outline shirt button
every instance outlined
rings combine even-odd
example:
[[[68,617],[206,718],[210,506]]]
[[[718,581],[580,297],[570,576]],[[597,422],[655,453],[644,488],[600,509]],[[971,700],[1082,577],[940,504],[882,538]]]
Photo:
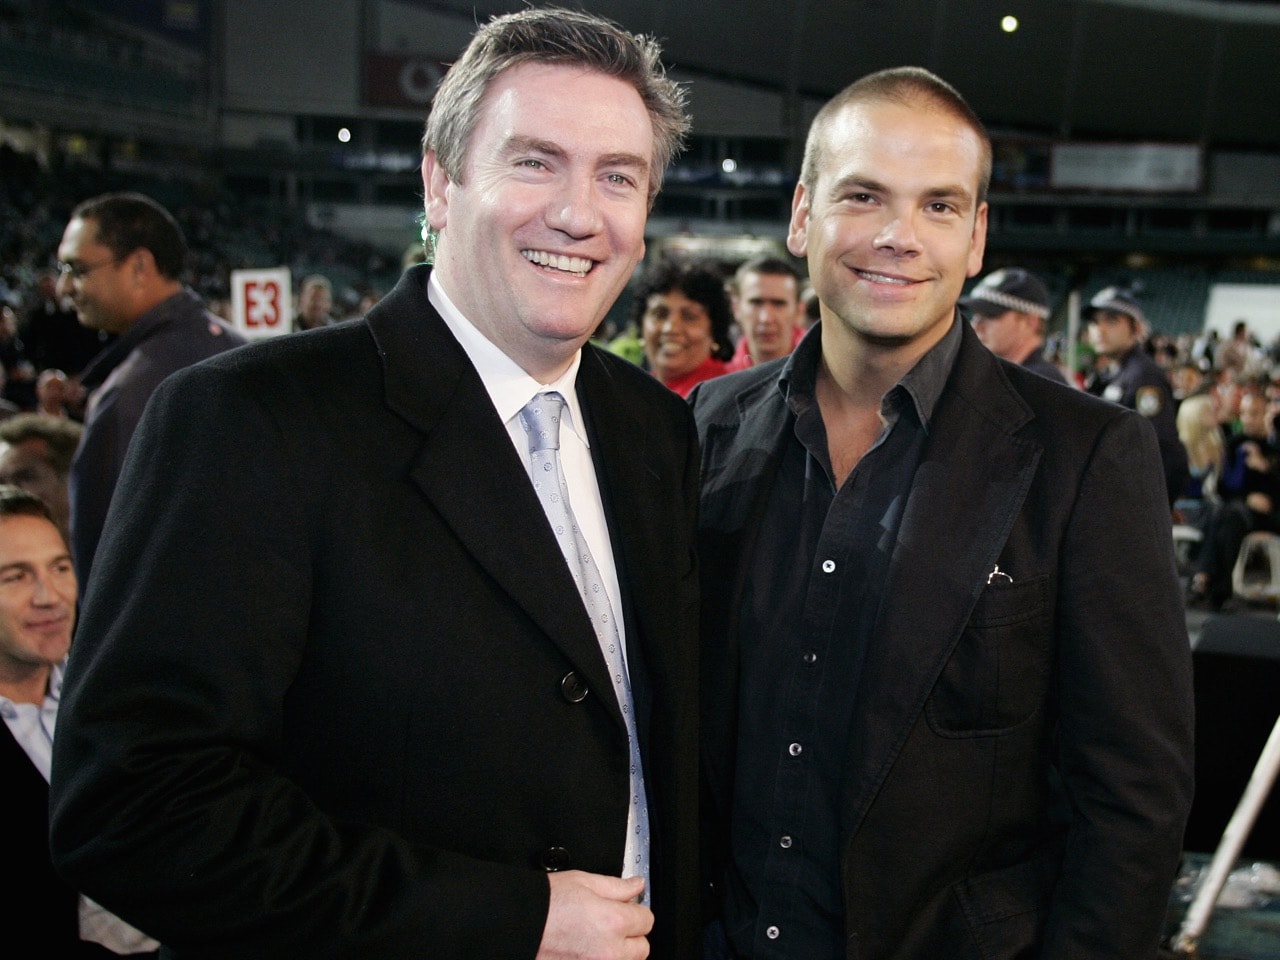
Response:
[[[816,653],[812,651],[809,651],[803,654],[803,659],[806,664],[812,664],[816,662],[818,658]]]
[[[791,849],[793,842],[792,837],[788,835],[783,835],[779,841],[780,847],[784,849]]]
[[[803,748],[801,744],[793,742],[789,746],[789,753],[793,756],[797,756],[801,754]]]
[[[776,925],[772,925],[767,927],[765,932],[767,937],[771,940],[776,940],[780,935],[780,929]]]
[[[825,560],[822,565],[823,572],[828,573],[834,572],[836,565],[833,560]]]

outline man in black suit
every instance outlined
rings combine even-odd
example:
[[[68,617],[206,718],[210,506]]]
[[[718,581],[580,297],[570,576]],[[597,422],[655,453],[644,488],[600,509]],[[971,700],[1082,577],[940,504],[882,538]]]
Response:
[[[530,9],[484,25],[438,90],[426,133],[423,178],[435,267],[414,266],[365,319],[280,338],[194,367],[164,384],[139,431],[95,566],[67,685],[54,765],[53,848],[63,874],[159,937],[173,957],[516,958],[696,956],[696,572],[693,562],[697,438],[688,408],[640,370],[586,344],[642,257],[646,213],[687,124],[679,88],[663,76],[656,45],[587,14]],[[574,520],[596,565],[610,638],[594,629],[557,534],[530,461],[545,432],[526,427],[553,391],[563,399],[559,450]]]
[[[963,282],[982,267],[991,148],[981,124],[957,92],[923,69],[902,68],[871,75],[835,97],[814,120],[793,205],[788,247],[808,260],[822,322],[789,359],[700,385],[691,398],[704,445],[700,564],[704,574],[703,724],[713,836],[708,836],[721,957],[893,960],[1153,957],[1178,860],[1191,789],[1190,660],[1156,440],[1146,420],[992,356],[955,310]]]

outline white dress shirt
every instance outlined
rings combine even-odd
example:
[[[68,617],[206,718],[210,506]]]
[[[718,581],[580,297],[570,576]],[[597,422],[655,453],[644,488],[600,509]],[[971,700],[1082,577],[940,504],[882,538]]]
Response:
[[[480,377],[527,473],[531,470],[527,435],[519,415],[526,404],[539,392],[559,392],[566,403],[560,438],[561,466],[568,486],[571,508],[604,581],[615,624],[626,656],[625,622],[621,610],[618,574],[580,404],[575,387],[582,352],[576,354],[568,370],[553,383],[541,384],[481,333],[454,305],[432,271],[428,283],[428,297],[467,355]]]

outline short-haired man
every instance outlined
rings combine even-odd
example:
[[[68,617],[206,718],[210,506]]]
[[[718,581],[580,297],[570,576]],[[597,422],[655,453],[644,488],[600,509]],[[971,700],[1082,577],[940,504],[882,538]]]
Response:
[[[1170,506],[1182,495],[1190,475],[1186,451],[1177,434],[1176,405],[1168,376],[1143,347],[1149,328],[1142,306],[1134,294],[1124,289],[1109,285],[1093,296],[1088,304],[1086,334],[1099,360],[1085,384],[1085,391],[1136,411],[1151,422],[1158,440],[1168,499]]]
[[[68,490],[70,468],[82,434],[82,425],[67,417],[57,417],[39,413],[21,413],[0,423],[0,483],[14,485],[34,493],[45,503],[64,537],[69,537],[70,516]]]
[[[83,960],[154,950],[156,943],[78,895],[54,871],[47,840],[51,752],[61,693],[63,665],[69,649],[76,616],[77,584],[67,544],[45,504],[35,494],[11,485],[0,485],[0,717],[0,776],[5,786],[5,832],[0,845],[8,881],[0,906],[0,917],[11,956],[43,956]]]
[[[1067,382],[1061,370],[1044,356],[1045,322],[1050,314],[1050,300],[1048,290],[1036,276],[1022,268],[1012,267],[994,271],[982,279],[958,304],[970,313],[972,325],[980,341],[997,356],[1061,383]]]
[[[79,380],[88,394],[83,438],[70,475],[71,544],[79,580],[87,585],[93,559],[128,446],[147,401],[160,382],[175,371],[244,342],[241,336],[207,311],[196,294],[182,283],[188,248],[181,229],[169,211],[147,196],[135,193],[108,193],[86,201],[74,208],[57,250],[61,272],[57,294],[70,297],[82,325],[117,336],[83,371]]]
[[[899,67],[857,81],[819,111],[811,128],[790,224],[789,249],[807,257],[822,319],[786,362],[703,383],[690,395],[704,444],[702,510],[704,732],[711,813],[705,824],[728,942],[722,955],[749,958],[928,960],[959,957],[1148,960],[1155,953],[1178,863],[1192,785],[1190,654],[1155,441],[1145,419],[992,357],[955,308],[965,279],[979,272],[985,242],[991,147],[981,124],[958,93],[926,70]]]
[[[700,949],[697,868],[696,572],[692,563],[698,442],[688,406],[642,370],[586,343],[643,257],[646,214],[688,122],[680,89],[663,74],[656,44],[585,13],[530,8],[485,24],[442,82],[428,120],[422,176],[436,262],[412,268],[364,319],[247,347],[178,374],[162,387],[139,433],[125,478],[133,496],[115,506],[67,678],[55,760],[52,847],[66,876],[159,937],[173,956],[376,958],[696,957]]]
[[[736,270],[732,284],[734,315],[742,334],[725,372],[740,370],[790,354],[804,328],[804,307],[801,297],[802,278],[798,270],[789,262],[779,257],[763,256],[745,262]]]

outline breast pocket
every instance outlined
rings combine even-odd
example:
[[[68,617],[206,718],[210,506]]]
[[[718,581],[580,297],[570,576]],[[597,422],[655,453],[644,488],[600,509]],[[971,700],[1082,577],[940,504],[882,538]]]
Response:
[[[1038,711],[1047,695],[1052,652],[1050,630],[1049,576],[1016,583],[994,582],[983,591],[955,649],[938,680],[926,706],[927,721],[937,734],[953,737],[998,735],[1027,721]]]

